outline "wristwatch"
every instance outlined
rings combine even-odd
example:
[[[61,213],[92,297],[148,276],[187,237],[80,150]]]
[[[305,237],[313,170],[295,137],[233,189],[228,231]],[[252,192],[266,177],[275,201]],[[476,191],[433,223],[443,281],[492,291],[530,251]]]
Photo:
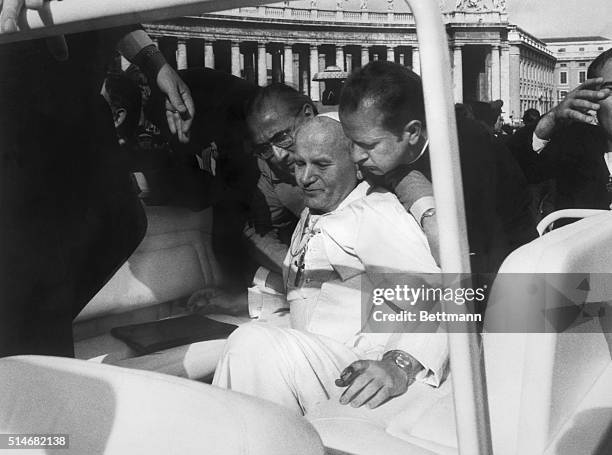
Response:
[[[406,373],[409,381],[414,380],[417,373],[421,368],[418,367],[422,366],[411,356],[405,352],[400,350],[391,350],[383,354],[382,360],[392,360],[396,366]]]
[[[425,219],[426,218],[434,216],[436,213],[436,209],[434,208],[429,208],[422,214],[420,219],[419,222],[420,226],[423,227],[423,223]]]

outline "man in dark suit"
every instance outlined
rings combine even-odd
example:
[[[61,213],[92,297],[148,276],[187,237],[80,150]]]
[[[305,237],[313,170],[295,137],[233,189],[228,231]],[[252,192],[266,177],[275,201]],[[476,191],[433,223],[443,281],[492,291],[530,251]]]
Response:
[[[0,46],[0,356],[18,354],[73,355],[72,320],[137,247],[146,230],[146,218],[120,153],[110,110],[100,93],[107,66],[118,46],[130,54],[130,58],[151,71],[152,79],[174,100],[167,118],[185,141],[188,128],[184,129],[178,111],[187,112],[188,91],[143,31],[134,26],[76,34],[51,40],[33,40]],[[4,2],[0,23],[2,32],[16,32],[15,13],[19,11],[20,2]]]
[[[589,66],[587,74],[588,79],[568,94],[560,104],[547,113],[533,126],[525,128],[530,141],[520,141],[518,137],[510,141],[509,145],[515,154],[520,157],[526,175],[530,183],[537,183],[551,178],[555,180],[557,192],[555,209],[575,208],[610,209],[612,201],[612,99],[610,95],[612,88],[612,50],[608,50],[599,55]]]
[[[250,82],[222,71],[201,67],[178,71],[180,75],[189,88],[194,101],[196,113],[193,120],[189,143],[181,143],[176,137],[172,138],[164,117],[163,94],[154,91],[146,109],[147,116],[161,129],[162,135],[169,138],[171,153],[164,166],[143,171],[150,183],[154,195],[148,203],[156,204],[185,206],[193,210],[213,209],[213,249],[227,280],[228,288],[242,287],[249,272],[242,235],[259,174],[255,159],[250,152],[245,110],[248,100],[253,97],[258,87]]]
[[[438,230],[431,188],[428,150],[428,132],[426,127],[422,87],[420,77],[403,66],[378,60],[369,64],[352,74],[345,84],[340,103],[340,117],[346,134],[353,142],[353,158],[365,174],[383,178],[421,225],[435,254]],[[529,211],[529,197],[524,178],[517,164],[504,146],[476,122],[463,118],[458,120],[458,128],[462,177],[464,188],[469,245],[472,256],[472,270],[476,272],[495,272],[507,254],[536,236],[533,220]]]

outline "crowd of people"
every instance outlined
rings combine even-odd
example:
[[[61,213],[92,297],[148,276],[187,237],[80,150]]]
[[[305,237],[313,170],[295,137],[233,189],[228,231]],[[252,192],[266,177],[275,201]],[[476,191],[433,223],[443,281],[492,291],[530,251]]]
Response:
[[[152,186],[162,188],[162,202],[214,210],[213,246],[228,279],[226,293],[202,297],[196,306],[232,313],[248,311],[248,287],[252,282],[286,296],[291,322],[282,326],[251,322],[231,334],[213,380],[215,385],[261,396],[306,414],[331,398],[354,407],[379,408],[403,395],[415,381],[436,388],[448,375],[448,346],[444,333],[368,333],[363,329],[361,296],[384,278],[440,272],[438,233],[445,222],[437,217],[429,163],[429,136],[420,77],[405,66],[378,60],[355,70],[343,86],[337,111],[321,112],[309,97],[282,83],[261,88],[234,76],[206,68],[175,72],[140,27],[67,36],[60,57],[45,39],[2,46],[0,72],[2,176],[0,241],[2,257],[0,354],[37,353],[72,356],[71,321],[133,251],[144,235],[146,220],[137,194],[141,189],[129,172],[140,171]],[[535,222],[542,209],[537,185],[550,181],[557,188],[552,208],[610,208],[612,189],[612,51],[603,52],[590,66],[587,81],[568,94],[566,99],[540,118],[538,112],[526,111],[523,128],[511,135],[499,135],[501,104],[478,102],[457,106],[457,125],[471,265],[474,272],[495,273],[508,253],[536,238]],[[135,149],[135,133],[144,112],[168,139],[168,156],[151,165]],[[115,49],[134,62],[150,82],[152,93],[143,109],[140,87],[124,75],[103,75]],[[10,19],[2,18],[0,26],[11,29]]]

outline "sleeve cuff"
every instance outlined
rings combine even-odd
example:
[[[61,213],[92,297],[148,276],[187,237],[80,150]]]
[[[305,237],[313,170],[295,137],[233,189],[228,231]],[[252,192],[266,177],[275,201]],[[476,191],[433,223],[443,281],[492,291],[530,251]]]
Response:
[[[546,146],[550,141],[551,140],[547,140],[539,138],[534,132],[532,136],[532,147],[535,152],[539,154]]]
[[[117,43],[117,50],[128,60],[132,61],[141,50],[146,47],[155,44],[143,29],[138,29],[127,34]]]
[[[409,210],[412,215],[420,225],[420,223],[424,213],[428,210],[436,207],[435,200],[433,196],[424,196],[413,203]]]
[[[401,350],[409,354],[417,360],[425,368],[416,375],[416,380],[427,384],[436,387],[440,386],[444,379],[446,374],[449,353],[448,348],[447,334],[443,332],[435,333],[409,333],[403,334],[397,338],[392,336],[389,344],[385,347],[385,351],[396,349]]]
[[[166,60],[160,50],[153,43],[140,50],[136,56],[132,60],[133,63],[137,65],[143,71],[150,83],[155,83],[158,74],[162,67],[166,64]]]
[[[266,288],[266,281],[269,275],[270,275],[270,271],[266,268],[260,266],[257,270],[253,278],[253,285],[255,285],[261,288]]]

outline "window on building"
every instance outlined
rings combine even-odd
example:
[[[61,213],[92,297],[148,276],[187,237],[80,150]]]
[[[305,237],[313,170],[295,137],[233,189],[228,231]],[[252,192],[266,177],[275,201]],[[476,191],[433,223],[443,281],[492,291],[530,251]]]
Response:
[[[585,67],[586,65],[586,63],[584,62],[580,62],[579,65],[579,67]]]
[[[579,50],[579,51],[583,51],[586,49],[584,47],[580,47]]]
[[[579,74],[579,83],[581,83],[585,82],[586,78],[586,71],[580,71]]]
[[[564,52],[567,50],[564,48],[559,48],[558,51],[560,53]]]
[[[561,67],[565,68],[566,66],[567,68],[567,64],[565,63],[561,63],[560,66]]]
[[[565,98],[567,96],[568,92],[564,90],[560,91],[559,92],[559,100],[561,100]]]
[[[561,71],[560,74],[560,80],[559,78],[560,84],[567,84],[567,71]]]
[[[599,47],[597,48],[599,51],[603,51],[604,49],[604,47]]]

